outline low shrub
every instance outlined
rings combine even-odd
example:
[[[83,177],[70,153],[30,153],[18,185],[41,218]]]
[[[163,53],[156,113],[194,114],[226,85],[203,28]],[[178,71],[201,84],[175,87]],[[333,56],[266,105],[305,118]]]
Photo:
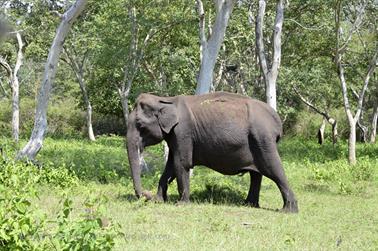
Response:
[[[116,237],[122,235],[119,225],[112,225],[109,219],[102,216],[99,209],[104,201],[102,201],[105,197],[86,200],[84,204],[85,208],[85,212],[77,219],[71,219],[70,215],[73,210],[73,201],[65,194],[61,202],[63,205],[62,209],[59,213],[57,221],[57,229],[47,238],[51,239],[47,245],[49,249],[62,250],[111,250],[115,243],[114,241]]]
[[[369,158],[365,158],[359,160],[358,164],[352,166],[348,164],[345,160],[341,160],[329,162],[322,164],[313,164],[309,165],[311,170],[309,179],[315,184],[319,185],[320,188],[325,186],[330,190],[340,194],[357,194],[364,193],[366,189],[365,184],[366,181],[371,181],[374,175],[374,167],[378,164],[377,161],[371,160]]]
[[[59,212],[57,219],[47,220],[47,216],[39,211],[34,202],[38,199],[38,192],[37,185],[43,183],[55,186],[60,183],[63,186],[71,185],[77,181],[73,176],[67,173],[67,169],[52,169],[48,168],[44,169],[39,169],[31,164],[8,162],[0,157],[0,243],[1,249],[11,250],[110,250],[114,245],[114,239],[121,234],[118,225],[112,225],[110,220],[103,217],[99,209],[104,200],[100,199],[85,200],[84,204],[86,212],[78,217],[71,217],[70,214],[73,209],[72,202],[69,198],[66,193],[62,201],[63,206]],[[51,226],[57,226],[52,229]]]
[[[37,214],[35,210],[32,209],[32,204],[31,200],[37,196],[35,185],[39,180],[40,177],[37,170],[26,165],[16,164],[0,164],[0,247],[6,247],[7,250],[37,250],[39,246],[40,233],[44,226],[44,218]],[[0,163],[3,161],[0,158]]]

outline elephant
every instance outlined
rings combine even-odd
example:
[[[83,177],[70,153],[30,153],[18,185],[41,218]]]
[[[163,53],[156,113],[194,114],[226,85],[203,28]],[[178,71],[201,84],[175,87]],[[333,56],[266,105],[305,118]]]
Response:
[[[146,196],[147,192],[142,191],[141,180],[140,155],[145,147],[157,144],[165,140],[169,148],[168,159],[164,170],[159,180],[158,189],[155,199],[159,201],[166,201],[168,184],[173,180],[177,179],[179,202],[189,202],[190,182],[190,169],[198,165],[205,166],[225,175],[234,175],[249,172],[251,185],[245,202],[254,207],[259,207],[259,198],[262,176],[266,176],[275,182],[281,193],[283,200],[283,207],[280,211],[295,213],[299,211],[296,198],[288,183],[277,148],[277,143],[282,135],[282,123],[277,113],[268,105],[261,101],[237,94],[225,92],[216,92],[202,95],[186,95],[170,97],[162,97],[144,93],[140,94],[137,99],[134,107],[129,116],[127,136],[127,150],[135,193],[137,197]]]

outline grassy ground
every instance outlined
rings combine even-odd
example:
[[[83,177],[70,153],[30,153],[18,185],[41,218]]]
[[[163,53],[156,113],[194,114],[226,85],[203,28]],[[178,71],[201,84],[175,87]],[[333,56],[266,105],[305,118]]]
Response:
[[[287,176],[298,199],[300,213],[295,215],[282,214],[274,210],[282,206],[282,200],[277,187],[269,180],[264,177],[261,193],[260,204],[264,209],[255,209],[247,207],[242,204],[249,187],[249,176],[223,176],[205,168],[197,168],[191,180],[191,203],[187,205],[176,205],[177,193],[176,184],[172,183],[169,189],[170,201],[166,204],[158,204],[135,199],[129,174],[123,139],[115,137],[103,137],[92,143],[82,140],[59,140],[47,139],[38,159],[41,163],[51,162],[50,166],[63,165],[76,173],[80,180],[78,186],[60,188],[47,185],[40,187],[40,195],[37,203],[42,210],[52,217],[59,209],[60,194],[65,190],[74,201],[74,216],[84,211],[83,203],[88,196],[106,198],[103,204],[103,214],[110,218],[112,224],[120,224],[124,236],[117,239],[115,250],[284,250],[333,250],[338,248],[342,250],[378,250],[378,145],[358,145],[359,164],[351,169],[345,161],[346,144],[342,142],[334,148],[330,143],[320,147],[314,142],[297,139],[286,139],[280,145],[280,150]],[[142,180],[144,188],[155,191],[162,167],[161,146],[156,146],[148,150],[145,157],[152,167],[151,171],[144,174]]]

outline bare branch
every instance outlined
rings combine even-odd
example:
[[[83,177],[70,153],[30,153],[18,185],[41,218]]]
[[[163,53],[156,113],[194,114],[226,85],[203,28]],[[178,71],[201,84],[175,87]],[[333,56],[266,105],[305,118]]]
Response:
[[[352,87],[351,86],[351,90],[353,94],[357,101],[358,99],[359,101],[359,95],[357,91]]]
[[[267,77],[268,73],[268,69],[264,46],[263,35],[263,27],[264,19],[266,4],[264,0],[259,0],[258,11],[257,17],[256,20],[256,44],[258,52],[260,65],[265,78]]]
[[[0,56],[0,66],[2,66],[6,71],[8,75],[9,79],[8,83],[9,83],[10,88],[12,89],[12,85],[11,85],[13,77],[13,72],[11,67],[10,66],[3,57]]]
[[[343,51],[340,48],[340,42],[341,38],[342,30],[340,22],[341,10],[341,0],[338,0],[336,3],[335,17],[336,35],[336,54],[335,59],[337,68],[342,90],[342,94],[343,98],[345,111],[349,121],[350,121],[354,120],[350,107],[350,105],[347,93],[347,85],[344,73],[344,68],[342,64],[342,55]]]
[[[359,120],[358,119],[362,109],[363,103],[364,95],[367,89],[371,75],[372,75],[378,63],[378,48],[370,62],[368,71],[364,80],[364,85],[359,94],[359,97],[358,102],[356,116],[355,114],[355,119]]]
[[[54,10],[50,12],[61,19],[63,18],[63,14],[59,13],[57,10]]]
[[[14,79],[17,78],[17,75],[20,68],[23,62],[22,63],[23,58],[23,54],[22,52],[24,45],[23,40],[22,42],[22,38],[19,31],[18,33],[17,31],[16,36],[18,43],[18,51],[17,56],[16,63],[13,74],[14,74]]]
[[[199,17],[199,29],[200,47],[200,61],[202,61],[203,57],[203,52],[205,45],[206,47],[207,40],[205,32],[205,15],[202,1],[201,0],[197,0],[197,9]]]
[[[280,66],[281,54],[281,40],[282,30],[284,15],[284,5],[283,0],[279,0],[277,4],[276,11],[275,25],[274,29],[273,40],[273,49],[274,47],[273,54],[273,58],[271,70],[271,74],[276,76],[277,74],[278,76],[278,70]]]
[[[347,37],[343,45],[338,49],[339,51],[339,53],[343,53],[346,49],[349,43],[352,38],[353,34],[359,29],[362,23],[365,12],[365,10],[367,3],[366,1],[363,1],[361,5],[358,9],[357,15],[355,21],[354,21],[352,26],[348,33]]]
[[[324,111],[319,110],[318,108],[309,101],[303,97],[296,87],[293,87],[294,91],[305,104],[311,108],[317,113],[321,115],[327,119],[328,121],[330,118],[330,116]]]

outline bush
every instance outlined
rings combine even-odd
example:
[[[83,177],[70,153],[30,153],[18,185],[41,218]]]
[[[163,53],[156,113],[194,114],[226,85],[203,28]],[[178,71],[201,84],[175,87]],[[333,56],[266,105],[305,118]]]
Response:
[[[52,136],[64,137],[75,136],[81,136],[84,126],[85,128],[85,114],[77,108],[77,106],[70,98],[63,101],[51,101],[48,111],[48,128],[47,135]],[[35,101],[32,99],[22,99],[20,105],[20,137],[29,137],[34,125],[35,107]],[[0,126],[1,136],[11,137],[11,106],[9,100],[0,101]]]
[[[80,109],[73,99],[65,99],[63,100],[52,100],[49,105],[48,114],[48,128],[47,135],[49,136],[66,138],[69,137],[87,137],[86,112]],[[105,115],[94,112],[93,115],[93,128],[95,135],[110,134],[125,135],[126,131],[126,127],[123,118],[112,115]],[[20,109],[20,137],[29,137],[34,125],[35,107],[35,100],[26,98],[21,100]],[[7,137],[11,137],[12,128],[11,127],[12,109],[10,100],[2,100],[0,103],[0,128],[1,136]]]
[[[310,167],[311,173],[310,178],[314,183],[321,187],[327,186],[328,190],[333,190],[337,193],[342,194],[357,194],[364,193],[366,186],[365,181],[369,181],[373,178],[374,170],[374,166],[378,164],[368,158],[360,159],[358,163],[354,166],[349,165],[345,160],[341,160],[329,162],[322,164],[311,164]]]
[[[288,125],[285,125],[285,129],[284,134],[291,136],[299,136],[306,139],[312,139],[316,140],[318,131],[322,122],[323,118],[322,116],[310,110],[304,110],[297,113],[294,119],[288,122]],[[341,108],[329,111],[330,115],[337,120],[338,124],[338,132],[339,138],[344,139],[348,139],[349,127],[344,110]],[[331,126],[326,122],[325,136],[327,141],[332,141]]]
[[[61,169],[38,169],[34,166],[30,164],[7,162],[0,158],[0,246],[6,250],[110,250],[114,245],[114,239],[121,234],[118,225],[112,225],[109,220],[101,216],[100,206],[103,202],[103,199],[86,200],[84,204],[86,208],[86,212],[77,218],[70,217],[70,214],[73,209],[72,202],[65,193],[62,202],[63,206],[58,215],[57,219],[47,221],[46,215],[40,213],[32,201],[38,200],[37,184],[46,183],[55,185],[61,183],[66,184],[72,184],[74,178]],[[51,231],[51,225],[58,226]],[[49,222],[49,229],[47,226]]]
[[[37,196],[35,185],[38,181],[40,177],[37,171],[25,165],[17,164],[1,164],[0,169],[0,246],[4,247],[8,250],[37,250],[39,247],[39,243],[40,231],[43,229],[44,221],[43,217],[39,217],[32,208],[31,204],[32,204],[31,200]]]
[[[58,217],[57,224],[58,226],[55,233],[50,236],[50,244],[48,244],[50,249],[54,248],[56,250],[111,250],[115,243],[114,239],[118,236],[123,234],[119,230],[119,225],[111,225],[109,220],[101,216],[99,209],[102,202],[101,199],[87,200],[84,204],[86,208],[85,213],[78,219],[74,220],[70,219],[70,215],[73,209],[72,204],[74,203],[65,195],[62,201],[63,207]]]

